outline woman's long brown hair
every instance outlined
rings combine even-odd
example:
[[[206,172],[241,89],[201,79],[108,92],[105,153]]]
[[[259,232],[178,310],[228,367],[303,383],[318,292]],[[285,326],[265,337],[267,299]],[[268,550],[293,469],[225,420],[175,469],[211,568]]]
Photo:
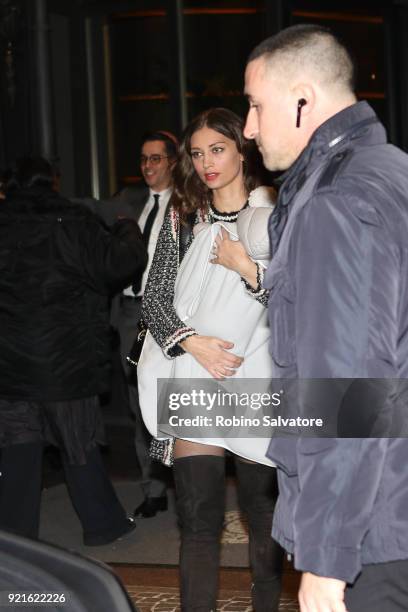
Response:
[[[245,187],[248,194],[260,184],[259,177],[259,156],[254,142],[243,138],[243,120],[232,111],[224,108],[213,108],[203,112],[191,121],[183,133],[179,150],[178,159],[173,172],[174,188],[171,203],[183,220],[187,215],[199,209],[206,211],[212,199],[212,190],[205,185],[195,171],[191,157],[191,138],[194,133],[204,127],[212,129],[235,142],[238,152],[244,156],[243,170]]]

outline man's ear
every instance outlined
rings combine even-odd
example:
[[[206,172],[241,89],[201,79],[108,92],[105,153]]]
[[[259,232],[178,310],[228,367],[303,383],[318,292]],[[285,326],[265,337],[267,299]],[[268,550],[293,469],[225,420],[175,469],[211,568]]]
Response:
[[[312,85],[304,83],[300,83],[293,87],[291,92],[291,96],[293,101],[294,111],[298,112],[298,107],[301,107],[302,116],[306,116],[312,112],[315,106],[316,100],[316,95],[314,87]]]

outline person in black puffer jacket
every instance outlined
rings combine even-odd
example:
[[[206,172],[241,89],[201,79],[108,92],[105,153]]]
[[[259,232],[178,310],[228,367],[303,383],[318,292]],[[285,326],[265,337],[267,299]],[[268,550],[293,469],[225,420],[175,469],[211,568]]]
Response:
[[[141,274],[146,263],[146,252],[137,223],[121,219],[109,232],[92,212],[63,198],[52,190],[53,174],[51,165],[43,158],[25,158],[18,161],[8,174],[5,184],[5,198],[0,207],[0,444],[2,450],[0,468],[0,528],[34,538],[38,536],[42,452],[44,443],[53,443],[61,449],[67,483],[74,506],[82,523],[85,545],[105,544],[116,539],[134,527],[128,520],[102,464],[98,444],[103,441],[103,426],[99,409],[98,395],[110,387],[110,364],[109,296],[127,285]]]

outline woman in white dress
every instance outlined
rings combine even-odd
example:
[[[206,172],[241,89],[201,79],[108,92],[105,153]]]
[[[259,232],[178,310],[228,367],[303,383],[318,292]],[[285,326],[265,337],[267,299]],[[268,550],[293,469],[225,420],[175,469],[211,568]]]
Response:
[[[194,234],[191,230],[186,246],[180,238],[180,229],[187,218],[193,217],[193,223],[208,222],[235,223],[240,211],[247,207],[249,194],[258,184],[256,167],[253,162],[254,150],[252,143],[243,139],[243,121],[230,110],[218,108],[206,111],[193,120],[184,132],[174,175],[174,195],[160,235],[145,291],[142,316],[152,335],[167,357],[181,360],[187,354],[214,379],[220,380],[234,376],[241,367],[245,356],[234,352],[234,343],[219,334],[204,334],[179,317],[174,305],[176,281],[181,259],[188,258]],[[174,474],[181,535],[180,565],[182,610],[206,612],[215,610],[218,578],[220,539],[224,519],[225,499],[225,451],[222,446],[199,443],[184,439],[176,439],[174,447]],[[237,458],[236,467],[240,507],[248,516],[250,561],[253,580],[253,605],[257,612],[277,612],[279,605],[283,551],[270,537],[277,488],[275,469],[267,465]],[[263,266],[250,258],[241,242],[231,240],[223,230],[216,240],[212,262],[234,272],[241,278],[242,295],[256,301],[265,309],[268,297],[262,286]],[[244,321],[236,319],[236,329],[242,327]]]

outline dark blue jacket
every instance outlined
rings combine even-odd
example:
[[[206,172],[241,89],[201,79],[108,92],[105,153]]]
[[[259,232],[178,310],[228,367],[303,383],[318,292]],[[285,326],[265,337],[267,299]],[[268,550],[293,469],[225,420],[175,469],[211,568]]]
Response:
[[[280,192],[278,205],[269,227],[273,256],[264,284],[270,291],[269,312],[274,376],[278,378],[376,378],[391,379],[408,378],[408,155],[386,143],[386,132],[367,103],[360,102],[339,113],[320,126],[301,155],[287,173]],[[273,438],[267,455],[278,464],[280,495],[275,513],[273,535],[294,557],[296,569],[353,582],[364,564],[408,559],[408,439],[395,437],[405,432],[394,431],[394,438]],[[384,409],[390,414],[408,405],[391,392],[384,399]]]

